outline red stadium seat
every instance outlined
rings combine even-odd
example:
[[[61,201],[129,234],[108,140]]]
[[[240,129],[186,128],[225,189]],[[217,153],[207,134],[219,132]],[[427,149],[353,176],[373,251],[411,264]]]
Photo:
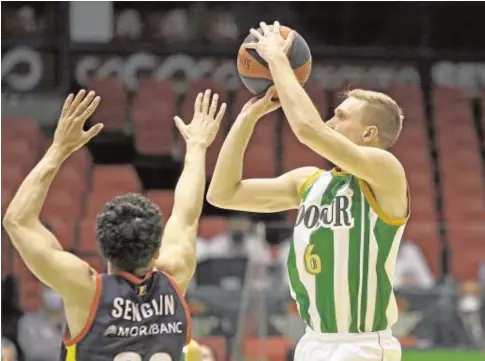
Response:
[[[42,135],[38,126],[35,122],[30,119],[25,118],[11,117],[2,118],[2,142],[8,140],[25,141],[29,143],[34,151],[38,153],[40,143],[42,138]]]
[[[88,87],[96,92],[103,100],[94,114],[92,118],[93,123],[104,123],[106,131],[124,131],[126,124],[126,116],[127,94],[121,83],[116,78],[91,78],[88,83]]]
[[[95,219],[96,215],[101,211],[105,205],[116,197],[129,192],[135,192],[135,189],[125,189],[121,191],[117,189],[104,188],[102,189],[93,190],[88,196],[84,219],[89,219],[87,220]]]
[[[173,208],[174,198],[174,190],[150,190],[145,193],[145,196],[155,203],[159,206],[162,212],[165,222],[167,221],[171,214]]]
[[[283,157],[282,162],[283,172],[287,172],[300,167],[309,166],[314,166],[328,171],[331,167],[329,162],[317,153],[299,141],[294,134],[289,124],[285,121],[283,124],[282,136],[283,152]]]
[[[80,258],[87,262],[91,267],[99,273],[105,273],[107,270],[106,262],[105,261],[101,256],[93,254],[91,255],[87,255],[83,254]]]
[[[61,188],[51,188],[48,195],[43,207],[42,214],[48,217],[61,217],[67,221],[75,221],[80,217],[81,213],[81,198],[80,196],[69,191]]]
[[[22,260],[17,252],[14,252],[13,257],[13,271],[17,279],[19,287],[19,292],[20,306],[22,310],[27,311],[31,311],[38,310],[40,305],[40,295],[41,285],[40,281],[36,278],[26,266],[23,260]]]
[[[483,260],[483,256],[485,252],[485,224],[483,222],[472,225],[460,223],[453,223],[448,225],[447,229],[450,240],[451,252],[451,266],[453,274],[458,281],[464,281],[470,279],[477,280],[479,266]]]
[[[293,342],[285,338],[281,337],[268,337],[263,339],[255,338],[246,338],[244,341],[244,357],[249,360],[264,359],[270,361],[283,361],[287,359],[287,355],[288,351],[293,344]]]
[[[433,97],[435,129],[439,154],[439,163],[444,202],[444,216],[447,226],[447,235],[452,248],[452,272],[457,279],[462,280],[472,277],[476,278],[480,259],[477,255],[485,252],[481,243],[485,236],[485,229],[482,224],[485,217],[485,188],[483,182],[483,175],[480,170],[482,165],[479,153],[480,146],[473,121],[471,101],[465,92],[458,88],[440,86],[435,89]]]
[[[54,215],[44,216],[41,218],[43,223],[48,227],[60,243],[64,250],[72,249],[75,245],[75,221],[67,219],[60,214],[58,215]]]
[[[141,79],[139,89],[134,100],[132,110],[132,115],[135,137],[135,145],[138,152],[144,155],[169,155],[172,153],[174,140],[174,127],[173,118],[175,114],[175,107],[176,97],[171,85],[168,81],[150,79]]]
[[[109,189],[124,192],[139,192],[141,189],[141,184],[135,169],[130,165],[96,165],[93,170],[93,190],[100,190]]]
[[[228,226],[228,222],[225,217],[211,216],[202,216],[199,222],[198,236],[206,240],[210,240],[216,236],[227,232]]]
[[[73,166],[67,164],[62,167],[53,182],[51,186],[51,190],[63,190],[67,191],[74,196],[80,197],[87,189],[88,184],[88,174],[77,168]],[[82,197],[78,200],[82,202]]]
[[[439,151],[439,162],[444,198],[444,210],[445,220],[449,223],[465,222],[471,226],[482,223],[485,218],[485,188],[483,182],[483,175],[479,170],[482,164],[479,153],[478,139],[473,122],[471,103],[465,92],[458,88],[444,87],[437,87],[434,93],[433,103],[435,110],[435,120],[437,140]],[[450,237],[459,237],[458,233]]]
[[[8,235],[2,227],[1,234],[1,271],[2,277],[14,273],[14,263],[13,265],[14,256],[16,252],[10,240]]]
[[[94,218],[98,212],[102,209],[107,202],[120,195],[127,193],[137,193],[141,191],[142,187],[135,169],[130,165],[98,165],[93,168],[93,179],[92,190],[87,201],[87,205],[85,213],[88,219]]]
[[[85,220],[80,223],[79,228],[79,251],[85,253],[83,252],[90,253],[94,253],[98,252],[98,247],[95,236],[95,230],[96,224],[94,219],[89,220]]]
[[[412,216],[411,217],[405,229],[403,239],[409,240],[418,245],[424,256],[433,274],[437,277],[440,273],[440,256],[442,249],[437,227],[436,222],[428,221],[421,221],[417,218]]]

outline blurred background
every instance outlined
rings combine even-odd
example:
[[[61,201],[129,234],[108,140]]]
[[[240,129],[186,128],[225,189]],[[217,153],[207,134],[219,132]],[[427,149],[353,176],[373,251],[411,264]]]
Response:
[[[401,315],[393,331],[405,347],[403,360],[482,360],[485,343],[485,50],[485,3],[245,2],[2,2],[2,108],[2,215],[23,178],[43,154],[50,143],[60,107],[67,93],[84,87],[96,90],[104,99],[92,121],[105,123],[105,130],[85,148],[78,151],[64,165],[53,184],[41,217],[63,244],[102,272],[104,265],[98,255],[94,237],[94,215],[113,196],[129,191],[142,192],[159,204],[167,218],[171,213],[173,190],[181,170],[184,147],[171,119],[176,113],[189,121],[196,93],[209,87],[218,92],[230,107],[217,138],[207,155],[207,178],[209,182],[222,141],[245,101],[250,97],[239,81],[235,61],[238,48],[251,26],[276,20],[297,30],[309,42],[313,57],[312,77],[306,88],[324,118],[330,115],[342,91],[358,86],[386,92],[397,100],[406,115],[403,133],[393,150],[406,168],[412,196],[412,215],[401,246],[394,283]],[[207,360],[292,360],[292,348],[304,330],[288,291],[285,264],[294,212],[267,215],[231,213],[205,204],[199,230],[198,251],[199,266],[188,297],[194,320],[194,337],[209,348]],[[2,360],[51,361],[58,359],[63,318],[61,297],[43,286],[27,270],[2,229]],[[311,165],[328,169],[331,165],[298,143],[281,113],[273,113],[258,124],[245,157],[244,177],[271,177],[300,166]]]

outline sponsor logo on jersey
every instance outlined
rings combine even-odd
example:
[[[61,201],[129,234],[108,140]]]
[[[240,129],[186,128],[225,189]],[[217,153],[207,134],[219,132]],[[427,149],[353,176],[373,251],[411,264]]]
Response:
[[[184,323],[179,321],[175,322],[155,323],[150,325],[136,326],[127,327],[111,325],[105,330],[104,335],[106,337],[131,337],[148,336],[157,335],[178,334],[182,334],[184,331]]]
[[[318,206],[316,205],[306,205],[304,204],[300,206],[295,226],[304,225],[305,227],[310,229],[325,228],[335,229],[340,228],[352,228],[354,224],[354,220],[351,213],[352,200],[350,192],[344,195],[337,195],[331,204]]]
[[[104,335],[105,336],[115,336],[117,333],[117,326],[111,325],[105,330]]]

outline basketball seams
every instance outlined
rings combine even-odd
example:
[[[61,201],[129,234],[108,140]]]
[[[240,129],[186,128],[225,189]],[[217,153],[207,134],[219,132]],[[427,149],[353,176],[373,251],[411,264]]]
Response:
[[[241,80],[246,87],[254,95],[261,95],[273,84],[271,72],[267,63],[254,49],[246,49],[242,47],[238,50],[237,67]],[[295,32],[295,40],[289,52],[289,56],[290,64],[300,84],[304,85],[309,78],[312,64],[312,60],[309,47],[301,35]],[[286,39],[292,29],[282,26],[279,33]],[[255,37],[250,34],[245,39],[243,44],[252,43],[257,41]],[[272,25],[268,28],[272,29]]]

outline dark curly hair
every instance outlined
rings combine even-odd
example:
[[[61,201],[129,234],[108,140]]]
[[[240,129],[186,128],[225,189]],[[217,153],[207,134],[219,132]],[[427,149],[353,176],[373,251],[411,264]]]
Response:
[[[120,270],[132,273],[141,268],[148,266],[154,255],[160,248],[163,229],[163,218],[158,206],[142,195],[134,193],[129,193],[117,197],[106,204],[101,212],[96,217],[96,238],[103,256],[113,265]]]

